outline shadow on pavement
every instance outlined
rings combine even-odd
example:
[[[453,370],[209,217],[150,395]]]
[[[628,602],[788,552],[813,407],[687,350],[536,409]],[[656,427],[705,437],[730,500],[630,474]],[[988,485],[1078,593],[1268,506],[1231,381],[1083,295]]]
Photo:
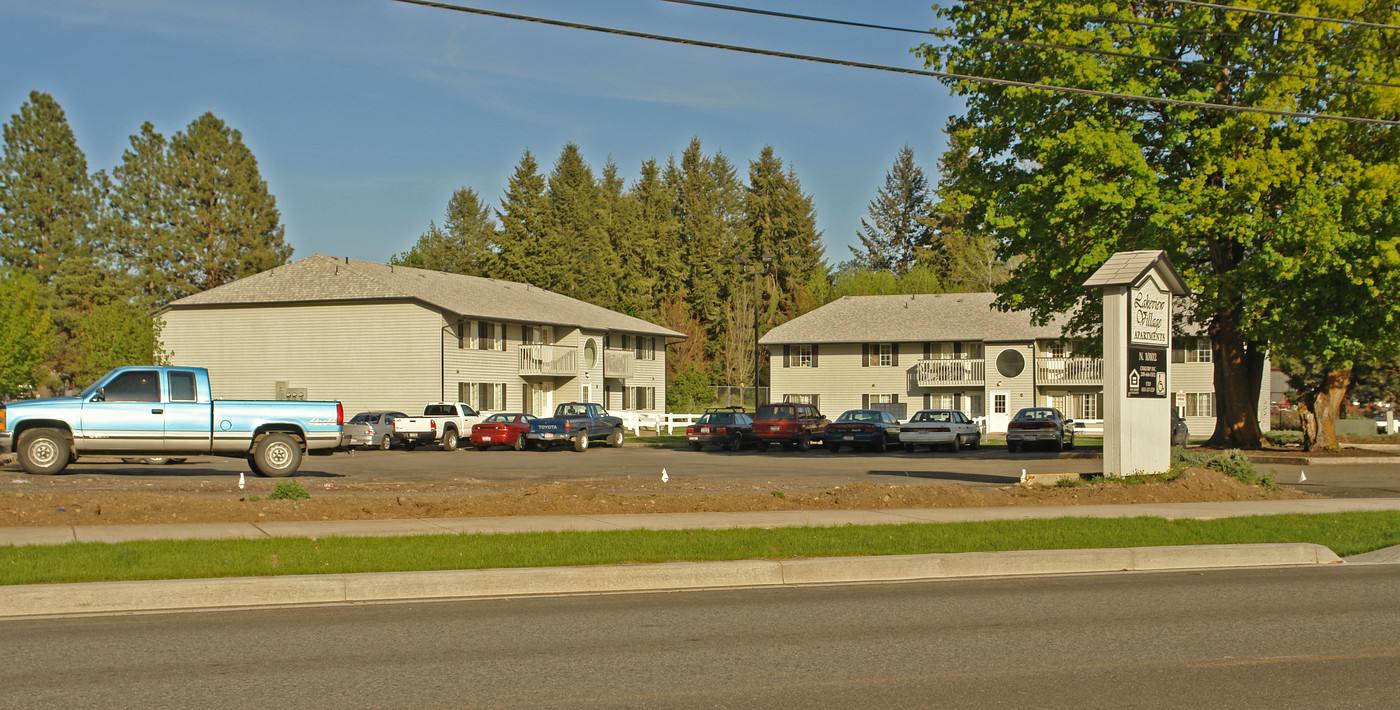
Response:
[[[1019,476],[1008,476],[945,471],[915,471],[893,470],[869,470],[866,475],[877,476],[883,476],[973,482],[977,483],[1006,484],[1019,482]]]

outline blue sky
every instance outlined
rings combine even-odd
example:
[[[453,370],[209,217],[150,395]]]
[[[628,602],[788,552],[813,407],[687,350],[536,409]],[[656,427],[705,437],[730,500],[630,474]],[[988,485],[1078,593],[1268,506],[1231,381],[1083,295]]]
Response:
[[[765,144],[794,169],[816,205],[829,263],[847,260],[866,209],[901,147],[907,143],[933,182],[945,120],[962,105],[931,78],[748,55],[553,27],[377,0],[5,0],[0,9],[0,111],[7,122],[34,89],[49,92],[62,104],[92,170],[113,168],[145,120],[169,137],[207,110],[241,131],[277,201],[295,259],[320,253],[382,262],[411,247],[432,219],[440,222],[452,190],[468,185],[497,206],[512,171],[527,147],[547,171],[569,141],[577,143],[596,172],[611,158],[630,185],[645,159],[678,156],[694,135],[708,152],[721,151],[744,172]],[[461,0],[458,4],[688,38],[922,69],[909,49],[922,39],[916,35],[755,16],[648,0]],[[770,10],[921,29],[934,25],[930,3],[920,0],[751,0],[748,5]]]

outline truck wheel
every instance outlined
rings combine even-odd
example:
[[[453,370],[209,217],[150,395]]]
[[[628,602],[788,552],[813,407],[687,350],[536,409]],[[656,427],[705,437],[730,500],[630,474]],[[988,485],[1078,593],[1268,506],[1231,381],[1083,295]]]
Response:
[[[382,437],[378,448],[383,451],[391,450],[390,449],[392,445],[392,440],[390,436],[386,434]]]
[[[573,442],[573,449],[577,452],[583,452],[587,450],[589,445],[589,433],[585,430],[579,432]]]
[[[458,436],[455,429],[447,429],[443,434],[441,444],[442,451],[453,451],[457,449],[458,440]]]
[[[31,475],[50,475],[58,473],[66,467],[71,457],[71,451],[66,438],[60,430],[51,428],[39,428],[26,431],[20,436],[16,450],[18,459],[23,469]]]
[[[809,434],[805,434],[797,441],[797,448],[801,451],[808,451],[811,447],[811,440]]]
[[[523,451],[526,447],[526,439],[523,434],[519,434],[516,438],[513,445],[513,449],[516,451]]]
[[[255,443],[253,454],[249,460],[254,472],[264,477],[288,477],[298,470],[302,454],[301,448],[296,439],[287,433],[276,432],[264,436]]]
[[[606,440],[609,447],[617,448],[623,446],[624,436],[624,432],[622,428],[623,427],[616,427]]]

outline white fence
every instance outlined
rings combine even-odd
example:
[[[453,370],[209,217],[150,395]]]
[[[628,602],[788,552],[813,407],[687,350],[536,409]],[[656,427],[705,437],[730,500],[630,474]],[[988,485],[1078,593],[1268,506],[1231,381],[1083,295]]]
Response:
[[[696,421],[703,415],[690,413],[654,413],[630,411],[609,412],[620,418],[624,428],[632,431],[634,435],[639,435],[642,429],[650,429],[660,434],[664,430],[669,436],[677,426],[684,432],[684,428]]]

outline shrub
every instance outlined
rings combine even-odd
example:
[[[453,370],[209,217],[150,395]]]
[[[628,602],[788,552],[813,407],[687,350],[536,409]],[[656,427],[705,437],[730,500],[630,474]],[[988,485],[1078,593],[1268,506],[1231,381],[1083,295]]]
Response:
[[[277,483],[272,493],[266,497],[270,500],[286,500],[309,499],[310,495],[296,480],[285,480]]]
[[[1301,431],[1293,430],[1272,430],[1265,433],[1264,437],[1271,445],[1278,446],[1286,446],[1301,445],[1303,440],[1303,435]]]
[[[1172,474],[1179,474],[1180,470],[1187,468],[1207,468],[1218,471],[1249,485],[1261,485],[1270,490],[1276,490],[1276,484],[1270,476],[1261,475],[1243,452],[1237,449],[1231,449],[1220,453],[1190,452],[1175,446],[1172,450]]]

